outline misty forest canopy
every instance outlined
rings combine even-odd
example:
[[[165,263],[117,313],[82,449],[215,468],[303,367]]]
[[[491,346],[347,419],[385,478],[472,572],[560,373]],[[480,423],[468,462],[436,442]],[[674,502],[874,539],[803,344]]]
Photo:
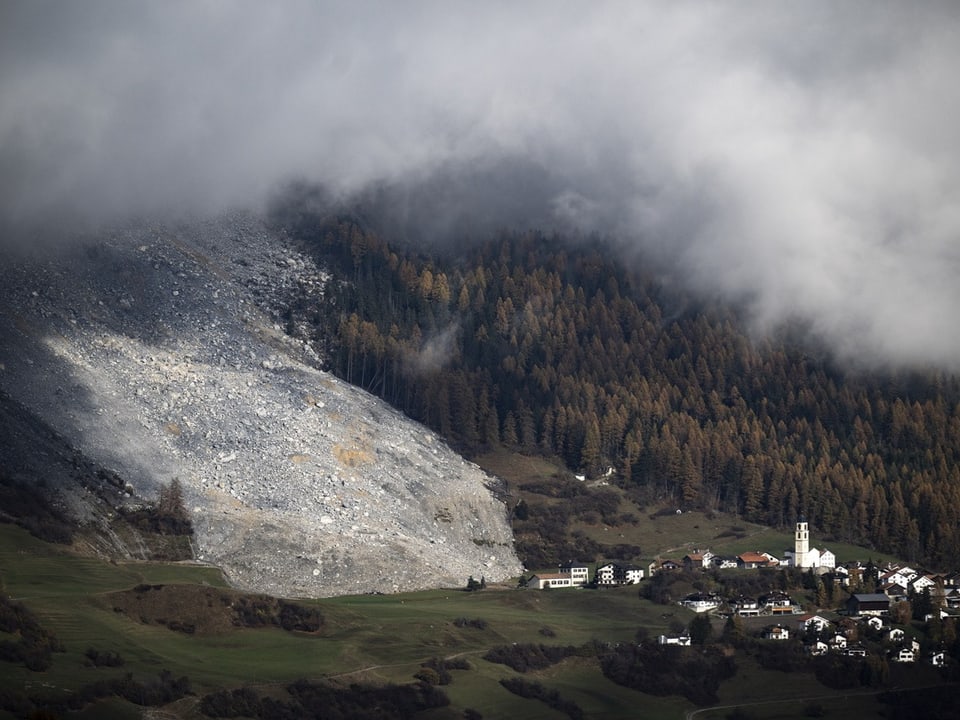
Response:
[[[935,372],[868,373],[847,371],[789,335],[753,341],[733,307],[697,304],[647,272],[640,261],[623,262],[614,244],[601,239],[574,241],[559,234],[502,231],[477,242],[433,246],[431,253],[389,240],[359,213],[309,212],[298,202],[276,208],[274,221],[321,259],[338,278],[330,311],[303,302],[289,307],[288,330],[336,340],[330,356],[336,373],[374,393],[434,429],[469,456],[494,447],[558,457],[570,470],[596,476],[614,467],[616,481],[647,502],[740,513],[748,520],[784,527],[803,514],[825,535],[945,566],[960,546],[960,381]]]

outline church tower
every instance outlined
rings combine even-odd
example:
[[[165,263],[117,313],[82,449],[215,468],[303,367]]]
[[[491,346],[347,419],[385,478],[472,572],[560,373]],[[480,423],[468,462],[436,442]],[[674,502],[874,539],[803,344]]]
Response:
[[[795,539],[794,564],[796,567],[803,568],[808,566],[809,559],[809,537],[808,524],[802,515],[796,524]]]

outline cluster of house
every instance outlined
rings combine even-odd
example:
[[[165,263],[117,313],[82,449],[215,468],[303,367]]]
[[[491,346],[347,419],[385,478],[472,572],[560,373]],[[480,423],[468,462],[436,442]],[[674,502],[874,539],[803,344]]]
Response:
[[[763,628],[759,637],[772,641],[788,640],[794,637],[802,639],[808,653],[817,656],[833,653],[854,657],[865,657],[869,650],[856,640],[862,631],[883,632],[883,646],[893,662],[912,663],[920,660],[920,643],[914,638],[908,637],[903,629],[884,625],[894,603],[926,591],[936,594],[935,611],[945,618],[948,609],[960,609],[960,573],[948,574],[926,573],[907,566],[890,564],[879,571],[878,584],[880,592],[851,594],[842,617],[835,622],[816,614],[801,615],[803,609],[785,592],[772,591],[757,598],[746,597],[724,598],[716,593],[694,592],[678,602],[696,613],[723,611],[742,617],[771,616],[780,620]],[[688,553],[681,561],[658,560],[646,569],[651,574],[678,569],[794,567],[813,570],[825,581],[848,587],[859,587],[866,567],[857,561],[838,566],[833,552],[809,547],[808,523],[801,518],[796,527],[794,548],[784,552],[782,560],[767,552],[747,552],[734,557],[720,557],[708,551]],[[637,585],[645,576],[645,569],[618,561],[599,564],[591,581],[589,564],[568,562],[555,573],[537,573],[527,580],[526,586],[537,589],[579,587],[592,583],[599,586]],[[659,644],[689,646],[692,638],[683,634],[675,636],[660,635]],[[927,656],[927,662],[940,667],[946,662],[945,652],[937,650]],[[796,615],[796,625],[786,619]]]
[[[822,573],[832,571],[836,565],[836,558],[832,552],[809,547],[809,531],[807,522],[801,518],[796,528],[794,549],[785,551],[783,560],[765,552],[747,552],[735,557],[723,557],[715,555],[709,551],[689,553],[680,563],[670,560],[658,560],[650,564],[648,571],[650,575],[663,571],[682,568],[737,568],[750,569],[783,565],[804,568],[813,568]],[[569,562],[559,567],[559,571],[554,573],[537,573],[527,581],[526,586],[540,589],[584,586],[590,582],[590,570],[588,564]],[[637,584],[645,576],[644,569],[633,565],[617,562],[608,562],[598,566],[593,582],[598,585],[605,586]]]
[[[832,652],[851,657],[866,657],[869,651],[863,644],[851,639],[858,637],[860,632],[869,628],[875,631],[883,631],[883,644],[891,661],[903,663],[912,663],[920,659],[920,643],[914,638],[908,637],[903,629],[891,626],[884,631],[884,620],[878,615],[862,615],[858,618],[845,617],[835,622],[816,614],[808,614],[798,618],[795,633],[803,641],[807,652],[814,656],[821,656]],[[768,640],[788,640],[792,637],[790,628],[782,624],[767,626],[761,633],[761,637]],[[946,653],[940,649],[927,655],[927,661],[934,666],[943,666],[946,661]]]
[[[867,609],[873,601],[867,600],[864,614],[857,617],[844,617],[835,622],[815,613],[798,616],[794,630],[782,621],[763,628],[759,636],[764,640],[785,641],[795,637],[803,640],[806,651],[813,656],[821,656],[831,653],[852,657],[867,657],[868,648],[854,639],[869,628],[877,632],[883,631],[883,644],[891,661],[903,663],[912,663],[920,659],[920,643],[914,638],[908,637],[903,629],[889,626],[884,632],[885,624],[877,609]],[[657,642],[662,645],[690,646],[692,641],[688,634],[675,636],[660,635]],[[927,662],[940,668],[947,662],[944,650],[935,650],[927,656]],[[788,598],[781,593],[775,601],[788,602]],[[745,610],[750,614],[756,609],[753,604]],[[773,605],[773,607],[787,607],[784,605]]]
[[[649,575],[677,569],[792,567],[813,570],[826,581],[846,587],[858,587],[866,568],[858,561],[838,565],[834,554],[826,549],[811,548],[808,523],[802,518],[796,523],[794,548],[784,551],[782,559],[767,552],[746,552],[734,557],[722,557],[707,550],[688,553],[679,561],[658,559],[647,568]],[[960,610],[960,572],[952,574],[925,573],[904,565],[888,565],[880,571],[878,584],[882,592],[870,594],[853,594],[848,603],[848,615],[887,614],[891,604],[928,590],[938,593],[938,606]],[[645,578],[645,569],[619,561],[599,564],[591,581],[590,565],[586,563],[567,562],[554,573],[536,573],[526,583],[527,587],[538,589],[580,587],[593,583],[599,586],[633,585]],[[726,604],[732,612],[742,616],[795,614],[802,611],[782,592],[773,592],[756,599],[742,597],[726,600],[713,594],[696,593],[683,599],[681,604],[697,612],[713,611]]]
[[[780,591],[772,591],[758,598],[751,598],[743,596],[727,600],[723,599],[716,593],[708,593],[700,592],[691,594],[680,600],[679,604],[698,613],[715,611],[726,604],[731,613],[744,617],[752,617],[762,615],[789,615],[799,612],[800,608],[794,604],[789,595]]]
[[[794,548],[785,550],[782,559],[768,552],[754,551],[746,552],[736,556],[724,556],[716,555],[709,551],[697,551],[688,554],[680,561],[660,558],[649,565],[649,574],[683,568],[690,569],[754,569],[764,567],[794,567],[813,570],[819,574],[825,574],[837,570],[835,554],[827,549],[810,548],[809,524],[802,518],[796,523]]]
[[[938,595],[939,604],[950,609],[960,609],[960,572],[948,573],[936,573],[924,572],[905,565],[890,564],[881,570],[878,580],[878,584],[884,595],[894,602],[908,599],[911,594],[918,595],[928,591]]]
[[[716,593],[699,592],[691,594],[680,600],[679,604],[695,612],[710,612],[726,606],[730,613],[745,617],[752,617],[762,615],[787,615],[800,613],[802,609],[799,605],[795,605],[789,595],[780,591],[773,591],[756,598],[741,596],[726,600]],[[888,614],[892,604],[906,598],[905,591],[899,586],[889,593],[853,593],[847,601],[846,614],[853,616],[869,615],[884,616]],[[949,616],[944,608],[957,609],[960,598],[960,587],[953,585],[946,585],[943,576],[937,576],[933,586],[924,583],[913,586],[914,592],[922,592],[928,588],[935,587],[937,593],[943,593],[936,604],[941,608],[941,617]],[[959,576],[946,582],[960,581]],[[920,576],[929,579],[930,576]]]
[[[809,548],[809,531],[807,522],[802,519],[796,524],[794,549],[783,552],[783,560],[768,552],[754,551],[746,552],[734,557],[727,557],[716,555],[709,551],[696,551],[685,556],[680,561],[668,560],[656,560],[648,569],[651,576],[659,572],[683,568],[688,569],[729,568],[752,569],[767,567],[794,567],[812,570],[826,581],[847,587],[860,585],[862,576],[867,569],[859,560],[838,565],[834,554],[826,549]],[[939,574],[920,571],[908,566],[891,564],[881,569],[878,584],[885,598],[892,602],[902,601],[915,594],[921,594],[926,590],[939,593],[938,601],[941,606],[953,609],[960,609],[960,572],[949,574]]]
[[[559,566],[559,571],[555,573],[540,573],[533,575],[526,583],[526,587],[540,589],[574,587],[581,587],[590,583],[590,566],[585,563],[570,562]],[[599,586],[608,586],[630,585],[639,583],[644,578],[644,570],[634,565],[616,562],[609,562],[598,565],[592,582]]]

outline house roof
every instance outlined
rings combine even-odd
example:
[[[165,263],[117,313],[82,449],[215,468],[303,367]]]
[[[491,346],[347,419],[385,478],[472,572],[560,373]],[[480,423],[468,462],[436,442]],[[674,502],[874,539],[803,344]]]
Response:
[[[738,559],[745,563],[766,563],[769,559],[765,555],[753,551],[749,552],[745,552],[738,556]]]
[[[598,566],[598,571],[607,568],[620,570],[625,572],[634,571],[643,571],[642,567],[636,565],[617,562],[607,562]]]
[[[904,575],[898,571],[893,571],[886,573],[882,574],[879,578],[881,582],[886,581],[892,582],[896,582],[898,579],[905,583],[909,582],[908,578]]]
[[[889,603],[889,597],[882,593],[858,593],[852,595],[850,598],[860,603],[870,602],[885,603]]]

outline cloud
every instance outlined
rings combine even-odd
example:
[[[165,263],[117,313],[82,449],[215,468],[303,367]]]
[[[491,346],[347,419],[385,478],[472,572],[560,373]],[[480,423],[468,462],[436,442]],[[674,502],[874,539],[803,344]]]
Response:
[[[960,369],[960,338],[953,316],[960,307],[960,90],[953,76],[960,63],[960,13],[952,4],[805,3],[788,7],[763,3],[475,3],[171,2],[144,4],[97,0],[82,3],[24,0],[0,8],[0,219],[6,235],[49,223],[98,221],[129,213],[212,212],[234,205],[261,205],[277,185],[295,177],[323,183],[338,192],[391,187],[391,218],[425,222],[425,237],[506,223],[555,224],[615,233],[663,260],[700,292],[746,301],[760,331],[797,318],[847,356],[871,363],[924,364]]]
[[[443,328],[436,333],[426,338],[418,350],[410,352],[405,359],[405,372],[415,375],[426,375],[440,370],[452,360],[457,350],[456,340],[461,328],[457,322]]]

